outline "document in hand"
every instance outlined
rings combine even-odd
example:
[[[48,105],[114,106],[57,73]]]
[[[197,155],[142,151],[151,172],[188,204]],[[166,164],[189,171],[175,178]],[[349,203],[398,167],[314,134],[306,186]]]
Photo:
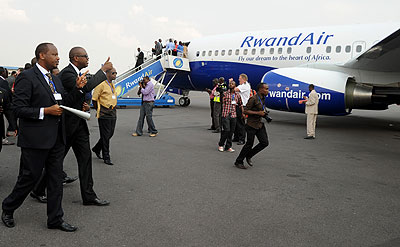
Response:
[[[89,120],[91,115],[89,115],[91,114],[80,110],[79,110],[72,108],[66,106],[60,105],[61,108],[74,114],[83,119],[88,120]]]

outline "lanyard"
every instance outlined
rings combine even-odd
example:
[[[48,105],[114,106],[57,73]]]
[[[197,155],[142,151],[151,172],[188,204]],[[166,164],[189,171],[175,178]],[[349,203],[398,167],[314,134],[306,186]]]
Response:
[[[262,107],[264,111],[264,105],[261,99],[257,93],[257,96],[262,106]]]
[[[114,91],[112,86],[111,83],[109,83],[108,79],[107,81],[108,86],[109,85],[112,92],[114,95]]]
[[[55,92],[53,93],[57,93],[56,87],[53,81],[51,80],[50,79],[48,76],[42,73],[44,77],[48,79],[48,80],[53,86]]]

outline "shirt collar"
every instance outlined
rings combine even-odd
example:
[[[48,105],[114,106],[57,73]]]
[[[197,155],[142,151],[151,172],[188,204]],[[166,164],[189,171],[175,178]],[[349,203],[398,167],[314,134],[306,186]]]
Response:
[[[42,74],[46,75],[47,74],[51,72],[48,71],[44,68],[38,63],[36,63],[36,65]]]
[[[71,64],[72,66],[78,75],[79,75],[80,71],[74,64],[70,62],[70,66]]]

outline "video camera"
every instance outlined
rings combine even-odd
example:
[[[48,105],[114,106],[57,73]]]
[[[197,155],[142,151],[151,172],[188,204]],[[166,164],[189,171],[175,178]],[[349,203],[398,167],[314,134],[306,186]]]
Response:
[[[272,119],[269,115],[269,111],[265,109],[265,111],[264,109],[265,115],[263,117],[267,123],[273,122],[272,121]]]

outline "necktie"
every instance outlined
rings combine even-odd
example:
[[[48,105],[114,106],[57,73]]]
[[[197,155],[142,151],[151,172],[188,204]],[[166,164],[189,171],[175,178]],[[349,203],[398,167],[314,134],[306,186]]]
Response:
[[[51,82],[50,81],[49,86],[53,94],[55,93],[54,85],[53,85],[52,81],[52,77],[50,73],[47,73],[46,75],[49,79]]]

